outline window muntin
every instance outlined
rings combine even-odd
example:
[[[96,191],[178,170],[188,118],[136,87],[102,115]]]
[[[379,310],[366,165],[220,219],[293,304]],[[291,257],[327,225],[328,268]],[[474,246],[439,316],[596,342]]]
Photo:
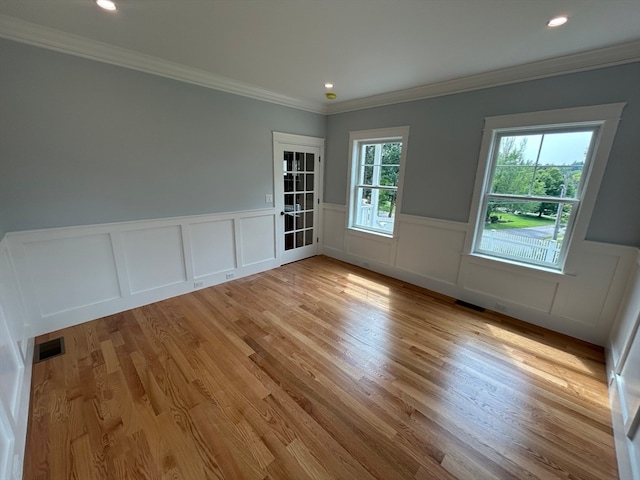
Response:
[[[591,126],[583,128],[554,128],[522,131],[510,130],[494,133],[492,149],[493,154],[489,165],[484,196],[476,236],[475,252],[518,262],[543,266],[559,269],[564,259],[575,216],[581,202],[585,177],[588,172],[599,127]]]
[[[388,236],[394,236],[396,214],[399,210],[402,170],[408,138],[408,127],[393,128],[350,133],[352,165],[349,198],[349,227]]]
[[[356,188],[356,199],[357,207],[355,219],[353,223],[354,227],[392,233],[394,224],[402,143],[401,141],[393,141],[380,143],[364,142],[359,143],[358,181]]]

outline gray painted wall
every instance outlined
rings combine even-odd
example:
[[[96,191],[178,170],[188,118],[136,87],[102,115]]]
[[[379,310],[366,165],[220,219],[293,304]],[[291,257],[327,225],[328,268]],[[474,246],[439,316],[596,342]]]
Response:
[[[265,195],[273,189],[272,130],[325,138],[326,116],[242,97],[5,40],[0,40],[0,237],[11,231],[265,208]]]
[[[328,118],[325,181],[325,202],[346,205],[348,141],[349,131],[406,125],[411,126],[405,176],[402,213],[432,218],[463,222],[468,222],[484,119],[488,116],[627,101],[587,234],[589,240],[640,247],[640,63],[631,64],[435,98],[333,115]]]

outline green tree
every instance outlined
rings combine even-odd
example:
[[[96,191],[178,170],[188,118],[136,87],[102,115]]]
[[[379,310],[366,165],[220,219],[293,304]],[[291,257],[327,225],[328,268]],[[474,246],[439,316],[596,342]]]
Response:
[[[532,179],[534,168],[534,162],[525,159],[524,154],[527,144],[527,138],[509,137],[503,137],[501,140],[493,178],[492,189],[492,193],[527,195],[531,193],[532,185]],[[526,212],[531,210],[531,204],[523,202],[510,202],[506,201],[499,204],[509,211],[514,211]],[[489,221],[495,210],[496,206],[490,204],[487,213],[487,221]]]
[[[575,187],[570,172],[565,170],[564,174],[559,167],[552,167],[548,168],[541,168],[537,170],[535,183],[538,191],[542,194],[555,197],[572,197],[575,193]],[[557,214],[558,204],[556,203],[540,202],[534,211],[540,217],[544,214],[548,214],[552,215]]]
[[[397,187],[398,183],[399,169],[402,145],[398,142],[394,143],[386,143],[382,145],[381,160],[381,166],[380,185]],[[387,190],[380,190],[379,199],[381,210],[388,211],[388,217],[392,217],[397,198],[397,191]]]

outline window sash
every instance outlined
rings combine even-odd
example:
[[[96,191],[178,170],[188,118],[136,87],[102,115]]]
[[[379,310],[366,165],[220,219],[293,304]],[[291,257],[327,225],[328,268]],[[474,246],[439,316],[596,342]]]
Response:
[[[401,210],[402,190],[404,167],[409,136],[410,126],[402,126],[349,132],[349,153],[350,163],[347,194],[348,202],[348,214],[346,220],[346,228],[393,238],[396,234],[398,222],[396,221],[397,215]],[[386,217],[391,211],[393,216]]]
[[[486,173],[485,189],[482,196],[481,207],[477,220],[475,240],[473,251],[483,255],[488,255],[494,258],[510,260],[525,265],[538,266],[561,269],[566,257],[577,213],[581,203],[586,180],[592,164],[596,142],[599,135],[600,126],[582,126],[560,128],[552,126],[529,129],[511,129],[495,131],[492,136],[491,145],[492,152],[489,159],[490,163]],[[502,139],[509,137],[571,133],[576,132],[591,132],[591,137],[582,167],[580,181],[573,195],[569,197],[564,197],[526,194],[492,193],[494,186],[497,167],[507,167],[511,165],[498,165],[498,159]],[[566,235],[560,243],[560,248],[553,257],[553,261],[548,261],[551,257],[541,260],[487,249],[482,247],[485,228],[485,217],[488,206],[492,200],[503,200],[517,202],[525,202],[554,204],[558,206],[565,204],[572,206],[565,229]],[[533,169],[532,180],[538,170],[546,168],[562,168],[564,165],[555,165],[539,164],[539,156],[532,165],[525,165]]]
[[[498,200],[517,200],[537,202],[546,203],[563,203],[575,205],[579,204],[581,200],[580,198],[570,197],[535,196],[517,195],[487,193],[484,195],[488,198],[492,198]]]

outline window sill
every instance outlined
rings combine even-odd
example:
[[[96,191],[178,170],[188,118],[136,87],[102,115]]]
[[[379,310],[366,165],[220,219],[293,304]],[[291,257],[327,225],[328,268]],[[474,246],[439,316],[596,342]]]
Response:
[[[369,237],[373,236],[382,240],[387,240],[391,241],[395,239],[392,233],[385,233],[372,230],[363,229],[351,226],[347,227],[348,232],[352,233],[358,236]]]

